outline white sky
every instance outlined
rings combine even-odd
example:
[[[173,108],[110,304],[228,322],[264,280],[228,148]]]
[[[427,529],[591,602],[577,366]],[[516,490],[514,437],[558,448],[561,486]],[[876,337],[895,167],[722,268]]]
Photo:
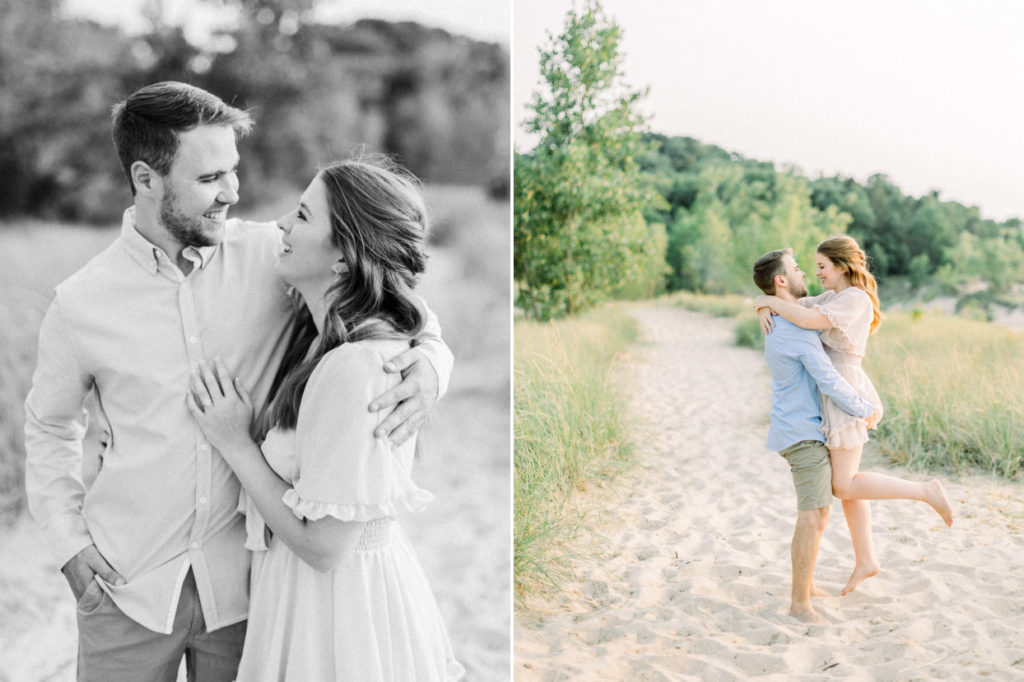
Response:
[[[851,2],[812,0],[681,0],[662,2],[603,0],[604,9],[624,28],[625,81],[635,87],[651,86],[643,107],[653,131],[673,135],[688,135],[756,159],[796,165],[807,175],[842,173],[862,181],[875,172],[884,172],[906,193],[917,196],[937,188],[942,198],[980,206],[983,216],[999,219],[1024,215],[1024,2],[1013,0],[862,0]],[[526,103],[538,84],[537,48],[562,29],[571,0],[514,0],[513,16],[513,138],[518,149],[527,150],[535,143],[521,129]]]
[[[511,15],[510,0],[323,0],[317,10],[320,18],[325,21],[351,22],[363,18],[380,18],[394,21],[409,20],[446,29],[450,32],[479,39],[509,45]],[[67,12],[74,16],[84,16],[104,23],[121,24],[131,31],[145,30],[146,25],[139,8],[154,0],[63,0]],[[230,20],[232,14],[210,2],[205,3],[194,0],[158,0],[155,4],[162,5],[165,22],[174,25],[186,24],[190,39]]]

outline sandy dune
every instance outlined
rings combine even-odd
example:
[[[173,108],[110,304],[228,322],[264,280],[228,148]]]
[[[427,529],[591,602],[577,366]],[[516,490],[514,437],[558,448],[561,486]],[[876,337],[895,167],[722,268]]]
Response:
[[[675,308],[635,308],[642,330],[641,340],[619,366],[619,378],[631,385],[631,416],[636,422],[639,468],[609,490],[594,492],[584,503],[597,519],[575,548],[592,559],[576,566],[578,577],[563,594],[516,614],[514,678],[521,681],[604,680],[861,679],[865,680],[1024,679],[1024,496],[1019,485],[979,476],[944,479],[958,517],[951,530],[923,502],[873,502],[875,543],[883,571],[846,598],[837,597],[854,561],[839,501],[835,500],[817,564],[816,584],[833,595],[819,599],[816,607],[831,623],[826,626],[800,624],[788,616],[790,581],[789,547],[795,516],[795,496],[786,462],[765,448],[769,376],[760,353],[732,346],[732,323]],[[880,458],[868,456],[863,468],[881,470]],[[923,473],[903,473],[920,481]]]

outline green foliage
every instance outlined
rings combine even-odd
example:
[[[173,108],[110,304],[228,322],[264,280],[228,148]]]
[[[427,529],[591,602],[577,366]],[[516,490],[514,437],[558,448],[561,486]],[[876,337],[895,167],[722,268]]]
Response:
[[[747,316],[738,321],[734,330],[734,341],[737,346],[748,347],[757,350],[763,350],[765,336],[760,324],[759,318],[755,316]]]
[[[627,440],[623,397],[614,387],[610,374],[615,358],[637,334],[633,320],[617,307],[606,308],[566,320],[547,323],[517,321],[514,331],[514,553],[514,579],[517,594],[521,596],[548,586],[556,586],[567,571],[568,543],[581,521],[575,507],[575,493],[594,481],[616,475],[630,459],[631,447]]]
[[[797,259],[807,265],[812,261],[816,244],[829,235],[845,231],[850,217],[834,208],[822,211],[812,206],[810,185],[805,178],[787,173],[777,173],[770,164],[739,160],[724,161],[716,154],[712,161],[676,175],[672,180],[669,196],[686,202],[673,206],[673,219],[669,226],[667,261],[672,268],[669,289],[683,289],[713,293],[742,292],[750,289],[752,264],[766,251],[786,247],[793,248]]]
[[[751,265],[760,254],[775,248],[792,247],[799,262],[809,269],[817,242],[834,234],[849,233],[865,248],[872,271],[883,285],[887,278],[906,278],[912,286],[923,290],[937,287],[954,292],[982,284],[996,296],[1005,294],[1015,283],[1024,281],[1024,233],[1020,219],[998,222],[981,218],[979,208],[941,200],[936,191],[917,198],[905,195],[885,174],[875,174],[863,184],[841,176],[807,179],[794,171],[778,172],[771,163],[755,161],[690,138],[648,134],[644,138],[654,148],[637,158],[650,186],[666,200],[664,204],[645,209],[647,222],[667,225],[668,289],[717,293],[749,290]]]
[[[534,95],[527,130],[540,134],[540,141],[530,153],[516,153],[514,167],[514,270],[517,283],[517,304],[531,317],[543,319],[579,312],[617,295],[636,295],[657,290],[665,271],[661,231],[646,226],[642,211],[657,197],[642,177],[635,157],[645,149],[638,131],[644,120],[633,108],[643,92],[629,90],[621,81],[620,27],[606,15],[596,0],[568,13],[563,31],[540,50],[540,68],[545,87]]]

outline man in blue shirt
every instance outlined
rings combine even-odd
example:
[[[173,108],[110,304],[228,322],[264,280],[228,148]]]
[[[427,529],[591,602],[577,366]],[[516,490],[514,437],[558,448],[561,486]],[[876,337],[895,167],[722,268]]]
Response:
[[[772,375],[770,423],[766,447],[778,452],[789,462],[797,494],[798,514],[791,550],[793,577],[791,615],[808,622],[827,623],[812,607],[811,597],[825,594],[813,586],[813,571],[822,534],[827,524],[832,496],[830,458],[820,429],[821,417],[819,391],[828,396],[845,411],[855,416],[868,417],[876,407],[860,397],[852,386],[839,374],[826,354],[816,331],[803,329],[777,316],[774,331],[765,338],[765,357]],[[754,282],[764,293],[794,302],[807,294],[805,276],[793,258],[791,248],[769,252],[758,259],[753,268]]]

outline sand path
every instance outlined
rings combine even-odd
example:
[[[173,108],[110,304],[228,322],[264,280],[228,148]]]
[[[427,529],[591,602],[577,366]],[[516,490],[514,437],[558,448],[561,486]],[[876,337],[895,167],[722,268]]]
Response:
[[[1020,486],[981,476],[945,479],[958,518],[950,531],[923,502],[873,502],[875,543],[883,571],[847,597],[829,596],[816,601],[830,625],[803,625],[787,617],[790,583],[789,545],[795,518],[795,497],[788,468],[779,456],[765,449],[769,376],[760,353],[732,346],[732,322],[668,307],[636,307],[632,312],[641,326],[641,339],[617,368],[620,380],[627,381],[639,466],[610,490],[594,492],[583,504],[592,510],[593,528],[579,538],[577,549],[593,559],[574,566],[579,576],[564,593],[515,616],[515,680],[600,680],[863,679],[867,680],[1024,679],[1024,504]],[[818,586],[837,596],[854,561],[839,502],[834,500],[815,575]],[[871,457],[863,468],[881,470],[879,457]],[[924,474],[911,472],[905,476],[922,481]]]

